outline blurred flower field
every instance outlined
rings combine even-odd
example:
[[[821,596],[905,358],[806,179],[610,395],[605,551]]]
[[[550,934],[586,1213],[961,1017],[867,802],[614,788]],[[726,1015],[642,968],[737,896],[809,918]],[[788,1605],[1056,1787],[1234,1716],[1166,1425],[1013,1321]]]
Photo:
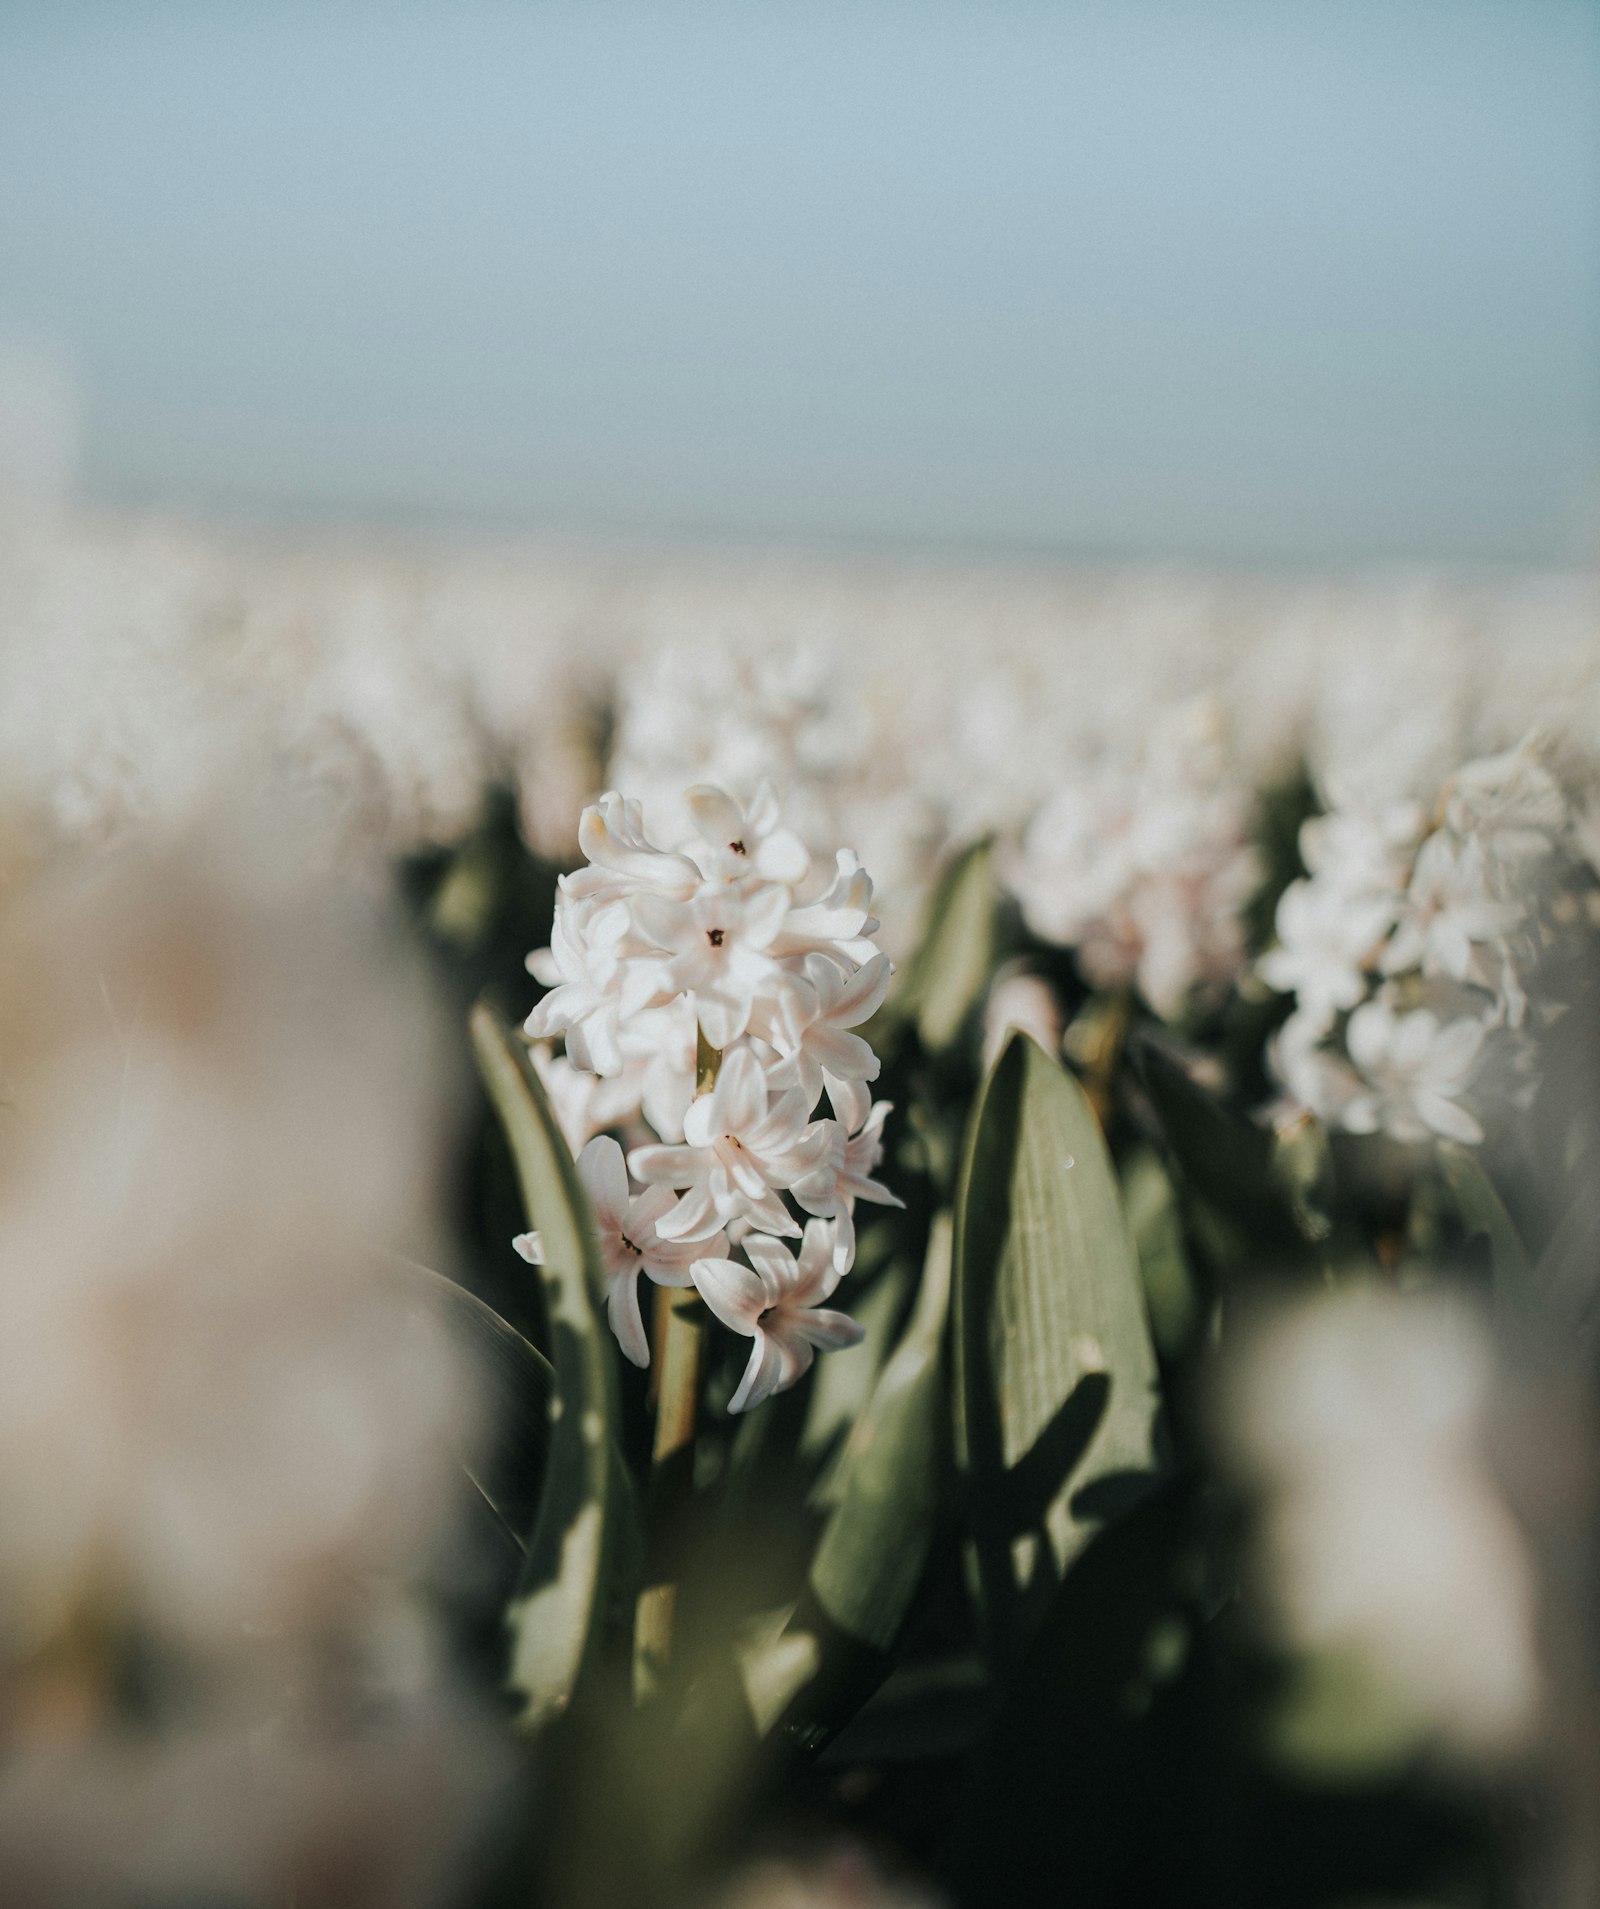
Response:
[[[1600,1371],[1600,587],[1587,575],[1287,576],[317,538],[19,510],[0,527],[0,1899],[29,1905],[832,1904],[1591,1904],[1600,1890]]]

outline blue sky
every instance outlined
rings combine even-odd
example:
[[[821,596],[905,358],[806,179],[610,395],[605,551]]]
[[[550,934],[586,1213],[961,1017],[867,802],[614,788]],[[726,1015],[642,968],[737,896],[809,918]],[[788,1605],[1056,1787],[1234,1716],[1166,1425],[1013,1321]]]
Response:
[[[7,0],[0,8],[0,333],[64,351],[83,382],[82,488],[94,498],[301,517],[1270,561],[1409,559],[1564,560],[1594,547],[1600,522],[1600,10],[1574,0],[1040,4],[686,4],[686,0],[583,0],[578,4],[101,5]]]

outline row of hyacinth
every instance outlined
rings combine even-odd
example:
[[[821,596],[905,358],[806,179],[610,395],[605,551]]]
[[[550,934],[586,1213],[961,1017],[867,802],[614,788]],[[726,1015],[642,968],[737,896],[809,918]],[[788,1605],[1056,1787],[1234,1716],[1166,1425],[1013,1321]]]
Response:
[[[529,843],[559,862],[570,858],[571,817],[608,782],[637,794],[654,839],[681,839],[684,785],[711,781],[744,799],[768,771],[781,782],[789,825],[815,857],[851,840],[873,869],[899,956],[951,851],[988,833],[998,838],[997,866],[1036,935],[1070,949],[1091,986],[1131,989],[1167,1020],[1250,982],[1245,909],[1261,872],[1252,838],[1260,790],[1304,762],[1328,811],[1305,832],[1306,877],[1284,901],[1277,948],[1256,972],[1296,1008],[1273,1051],[1288,1101],[1354,1131],[1475,1133],[1474,1094],[1518,1065],[1526,933],[1490,974],[1491,926],[1466,964],[1443,949],[1454,923],[1527,911],[1523,889],[1582,844],[1566,821],[1548,825],[1553,856],[1490,856],[1485,894],[1472,895],[1474,846],[1456,859],[1436,794],[1539,724],[1560,738],[1562,781],[1578,787],[1600,761],[1600,660],[1593,596],[1571,581],[1234,585],[1174,575],[886,571],[720,560],[622,563],[567,553],[438,551],[401,564],[378,549],[273,549],[172,527],[65,519],[47,535],[0,541],[0,793],[16,836],[82,841],[203,811],[220,765],[257,761],[324,792],[368,854],[462,837],[494,780],[514,782]],[[657,1133],[673,1138],[692,1058],[683,1011],[662,1015],[654,1066],[609,1074],[551,1055],[541,1066],[576,1147],[628,1115],[635,1073],[650,1074],[638,1101]],[[1418,911],[1442,917],[1416,961],[1404,953]],[[0,881],[17,842],[0,838]]]
[[[858,1029],[884,1001],[892,964],[873,944],[872,883],[852,852],[839,850],[833,872],[816,872],[800,837],[782,826],[773,789],[764,783],[747,808],[706,784],[683,797],[693,836],[680,850],[662,850],[646,839],[639,805],[611,792],[583,813],[579,839],[587,865],[560,880],[550,947],[529,957],[530,971],[550,989],[526,1021],[535,1042],[564,1036],[567,1109],[585,1081],[605,1098],[602,1112],[590,1097],[587,1118],[648,1126],[656,1137],[627,1151],[603,1131],[582,1144],[577,1166],[596,1220],[610,1324],[624,1353],[641,1367],[650,1360],[638,1281],[695,1289],[721,1323],[753,1341],[748,1364],[729,1408],[738,1413],[796,1382],[820,1350],[858,1342],[857,1323],[825,1304],[855,1260],[855,1201],[899,1204],[875,1178],[889,1104],[870,1097],[880,1064]],[[535,1262],[540,1243],[531,1233],[516,1243]],[[824,1094],[831,1113],[815,1116]]]
[[[1276,909],[1277,944],[1260,959],[1259,972],[1270,987],[1293,996],[1294,1009],[1274,1040],[1271,1057],[1291,1110],[1304,1109],[1342,1130],[1416,1141],[1434,1134],[1472,1146],[1485,1137],[1473,1090],[1492,1083],[1490,1099],[1512,1106],[1541,1005],[1529,999],[1536,968],[1562,922],[1593,886],[1592,842],[1539,745],[1530,740],[1514,750],[1467,764],[1449,780],[1431,809],[1414,800],[1348,801],[1303,824],[1300,853],[1308,873],[1287,887]]]

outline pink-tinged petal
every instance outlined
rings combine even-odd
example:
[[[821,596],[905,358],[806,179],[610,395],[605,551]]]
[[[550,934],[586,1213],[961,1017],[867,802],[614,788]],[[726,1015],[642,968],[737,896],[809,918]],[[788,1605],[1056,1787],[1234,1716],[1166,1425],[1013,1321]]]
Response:
[[[762,1402],[779,1388],[786,1366],[783,1350],[773,1336],[765,1332],[757,1332],[745,1371],[729,1405],[730,1414],[740,1413]]]
[[[745,1198],[758,1201],[765,1197],[769,1184],[752,1156],[739,1146],[730,1144],[723,1151],[721,1156],[724,1168],[731,1182]]]
[[[589,1140],[577,1157],[577,1172],[587,1194],[601,1231],[622,1228],[628,1212],[630,1198],[627,1172],[621,1147],[613,1138],[602,1135]]]
[[[706,1093],[694,1097],[684,1115],[683,1122],[685,1140],[691,1147],[710,1148],[716,1132],[716,1106],[714,1093]]]
[[[565,1032],[567,1025],[566,1004],[561,997],[564,990],[558,986],[535,1005],[523,1024],[523,1033],[530,1041],[548,1039]]]
[[[646,1367],[649,1363],[649,1347],[641,1315],[637,1284],[637,1270],[616,1275],[611,1279],[607,1301],[608,1318],[613,1333],[626,1357],[637,1366]]]
[[[823,1309],[808,1311],[795,1315],[787,1322],[792,1330],[820,1349],[833,1350],[860,1343],[865,1335],[865,1329],[860,1323],[840,1312]]]
[[[869,1082],[878,1079],[881,1063],[865,1039],[840,1027],[821,1024],[810,1029],[805,1038],[811,1056],[826,1073],[838,1078]]]
[[[657,1237],[665,1242],[707,1240],[721,1228],[722,1220],[709,1185],[701,1184],[688,1189],[673,1211],[657,1222]]]
[[[725,1055],[714,1091],[714,1129],[717,1134],[747,1134],[761,1122],[767,1110],[767,1093],[764,1075],[755,1054],[746,1047]]]
[[[814,1361],[814,1346],[796,1329],[797,1318],[781,1312],[769,1316],[764,1325],[766,1336],[776,1344],[779,1355],[779,1377],[774,1392],[785,1391],[810,1369]]]
[[[854,1027],[875,1013],[884,1000],[893,970],[889,956],[879,954],[866,964],[848,981],[831,1007],[829,1017],[837,1026],[845,1028]]]
[[[756,871],[762,878],[792,888],[804,881],[810,869],[810,856],[801,839],[789,830],[776,830],[763,840],[755,858]]]
[[[726,1233],[718,1232],[707,1239],[681,1242],[655,1242],[644,1252],[639,1269],[656,1284],[674,1289],[692,1285],[692,1265],[697,1258],[724,1255],[727,1250]]]
[[[806,1030],[822,1008],[815,989],[808,980],[798,975],[784,973],[771,986],[772,1017],[783,1043],[791,1047],[798,1047]]]
[[[569,1053],[580,1056],[573,1036],[581,1035],[584,1052],[578,1063],[607,1078],[621,1075],[626,1064],[618,1042],[615,1011],[608,1008],[587,1018],[580,1029],[569,1030],[568,1041]]]
[[[632,1150],[627,1157],[628,1167],[634,1178],[642,1183],[684,1188],[698,1183],[710,1169],[711,1157],[707,1149],[692,1146],[646,1145]]]
[[[793,1087],[784,1093],[768,1112],[740,1130],[751,1150],[762,1155],[785,1148],[806,1137],[801,1131],[809,1113],[802,1091]]]
[[[662,949],[679,950],[697,939],[698,933],[692,908],[688,903],[659,894],[642,893],[633,898],[631,911],[635,928],[647,940]]]
[[[785,1237],[800,1237],[801,1227],[773,1193],[769,1192],[759,1199],[744,1196],[740,1202],[743,1214],[764,1232]]]
[[[512,1245],[519,1255],[529,1264],[539,1266],[545,1263],[544,1251],[540,1234],[534,1231],[520,1234],[513,1238]]]
[[[808,1221],[788,1299],[789,1305],[797,1307],[810,1306],[829,1296],[837,1285],[840,1275],[835,1265],[835,1230],[825,1220],[818,1218]]]
[[[707,843],[720,849],[729,849],[741,837],[745,828],[745,818],[736,803],[721,789],[709,784],[700,784],[687,789],[683,799],[695,829]]]
[[[693,1283],[708,1307],[721,1322],[735,1332],[749,1336],[757,1331],[757,1323],[770,1304],[768,1291],[760,1276],[750,1268],[729,1258],[697,1258],[692,1267]]]
[[[739,938],[745,947],[760,950],[767,949],[780,933],[789,912],[790,896],[788,888],[780,885],[762,890],[746,903]]]
[[[706,1041],[714,1048],[725,1049],[738,1039],[748,1024],[751,1003],[746,999],[736,998],[701,988],[693,990],[695,1012]]]
[[[628,959],[619,966],[620,986],[618,1013],[621,1020],[628,1021],[650,1007],[667,1004],[674,992],[670,986],[669,963],[656,957]]]
[[[859,1131],[869,1116],[871,1097],[866,1088],[858,1081],[839,1078],[825,1073],[825,1085],[833,1111],[848,1133]]]
[[[743,1249],[768,1290],[768,1304],[776,1304],[785,1299],[793,1285],[796,1271],[794,1257],[779,1240],[760,1234],[749,1234],[742,1243]]]
[[[844,1200],[839,1206],[834,1223],[833,1263],[836,1279],[846,1274],[852,1269],[857,1249],[856,1232],[850,1203]]]
[[[657,1183],[648,1186],[629,1203],[621,1229],[629,1238],[642,1245],[654,1234],[657,1221],[673,1208],[676,1202],[673,1190],[668,1186]]]

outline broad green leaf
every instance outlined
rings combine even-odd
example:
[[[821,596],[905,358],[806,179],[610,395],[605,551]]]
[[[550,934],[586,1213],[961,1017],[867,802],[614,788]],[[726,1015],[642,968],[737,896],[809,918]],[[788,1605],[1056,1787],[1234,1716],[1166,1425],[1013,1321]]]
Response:
[[[1144,1495],[1157,1475],[1157,1370],[1135,1255],[1104,1140],[1080,1085],[1030,1039],[1013,1034],[983,1086],[969,1133],[955,1218],[955,1448],[964,1486],[972,1571],[991,1650],[1008,1661],[1020,1653],[1059,1582],[1100,1525]]]
[[[1487,1174],[1470,1152],[1452,1142],[1439,1141],[1437,1151],[1441,1172],[1467,1236],[1482,1235],[1489,1244],[1494,1289],[1498,1301],[1521,1310],[1533,1303],[1534,1289],[1531,1265],[1517,1229]]]
[[[1178,1358],[1190,1344],[1200,1319],[1201,1299],[1185,1248],[1181,1220],[1173,1184],[1154,1151],[1146,1147],[1133,1156],[1123,1177],[1122,1198],[1138,1257],[1153,1337],[1163,1359]]]
[[[810,1573],[811,1586],[826,1615],[850,1638],[886,1652],[893,1646],[916,1591],[934,1533],[944,1479],[943,1346],[951,1279],[951,1226],[947,1214],[935,1220],[914,1311],[846,1444],[835,1491],[836,1506],[821,1539]]]
[[[819,1745],[881,1682],[921,1580],[940,1512],[947,1465],[942,1407],[944,1394],[943,1340],[950,1296],[950,1221],[942,1214],[935,1221],[913,1311],[841,1453],[830,1494],[832,1510],[813,1557],[805,1599],[771,1612],[749,1630],[739,1650],[740,1671],[752,1715],[763,1735],[787,1711],[797,1740]],[[804,1690],[800,1716],[790,1708]]]
[[[1291,1192],[1275,1160],[1271,1135],[1199,1083],[1165,1042],[1144,1032],[1131,1045],[1137,1073],[1161,1129],[1162,1138],[1191,1198],[1213,1212],[1227,1230],[1229,1248],[1221,1257],[1229,1263],[1245,1255],[1280,1263],[1303,1252],[1304,1236],[1294,1213]]]
[[[513,1634],[511,1685],[523,1698],[522,1724],[530,1729],[565,1710],[604,1623],[609,1572],[623,1533],[623,1473],[613,1461],[611,1432],[616,1420],[614,1375],[607,1338],[594,1301],[601,1285],[593,1227],[572,1159],[519,1039],[481,1002],[472,1012],[471,1032],[478,1065],[511,1147],[530,1224],[541,1236],[545,1261],[540,1269],[550,1326],[556,1394],[552,1409],[546,1480],[516,1598],[508,1615]]]
[[[892,1336],[914,1277],[914,1263],[909,1256],[896,1256],[858,1298],[850,1294],[848,1309],[865,1333],[860,1343],[835,1351],[814,1363],[799,1451],[810,1460],[826,1461],[809,1497],[814,1506],[831,1506],[838,1501],[850,1428],[861,1419],[893,1344]],[[859,1260],[851,1284],[861,1271]]]
[[[957,1902],[1003,1904],[1055,1901],[1097,1908],[1194,1900],[1194,1863],[1216,1821],[1195,1835],[1199,1768],[1193,1759],[1225,1756],[1227,1730],[1198,1737],[1198,1718],[1174,1688],[1194,1638],[1182,1586],[1189,1569],[1188,1511],[1181,1490],[1165,1482],[1132,1512],[1098,1534],[1061,1587],[1014,1675],[1003,1682],[985,1737],[966,1761],[967,1776],[947,1830],[945,1876]],[[1041,1852],[1049,1852],[1066,1886],[1040,1892]],[[1171,1753],[1187,1736],[1197,1747],[1178,1763]]]
[[[995,896],[988,840],[968,846],[947,868],[932,897],[923,934],[890,999],[893,1011],[914,1020],[925,1048],[937,1053],[951,1047],[982,995],[993,968],[996,942]]]

